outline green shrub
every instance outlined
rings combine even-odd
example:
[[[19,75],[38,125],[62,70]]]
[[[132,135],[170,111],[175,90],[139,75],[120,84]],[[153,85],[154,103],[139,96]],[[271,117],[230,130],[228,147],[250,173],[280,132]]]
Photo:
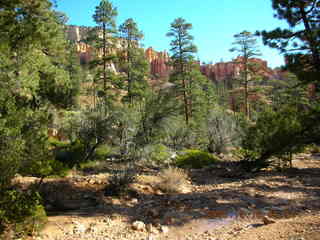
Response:
[[[315,144],[313,144],[309,145],[308,147],[306,147],[305,151],[312,154],[319,154],[320,152],[320,146],[319,146]]]
[[[50,145],[53,147],[58,147],[62,148],[64,147],[68,147],[69,143],[70,142],[61,141],[57,139],[50,137],[48,140]]]
[[[110,196],[121,196],[126,194],[129,190],[129,185],[135,181],[136,180],[136,176],[133,171],[131,171],[127,169],[126,169],[119,172],[115,173],[108,179],[108,183],[105,189],[105,195]]]
[[[64,164],[66,166],[70,168],[72,168],[75,166],[79,166],[82,161],[84,153],[84,145],[79,141],[75,141],[71,143],[64,147],[59,147],[56,149],[55,150],[55,159],[60,162]]]
[[[100,160],[106,160],[106,159],[111,152],[111,148],[106,145],[102,145],[97,148],[96,147],[95,154],[95,159]]]
[[[55,175],[56,176],[66,176],[67,169],[64,164],[56,160],[55,157],[54,151],[52,151],[52,140],[48,140],[46,135],[43,132],[33,133],[28,133],[25,145],[25,150],[23,153],[19,168],[19,174],[28,176],[32,176],[41,178]]]
[[[44,209],[42,205],[40,204],[41,200],[40,195],[36,192],[32,190],[24,191],[26,192],[16,189],[9,189],[1,191],[0,196],[0,236],[8,228],[15,233],[16,237],[21,237],[27,235],[31,235],[40,229],[46,220],[46,214]]]
[[[143,148],[141,155],[142,155],[141,158],[143,158],[149,161],[157,163],[163,163],[167,161],[171,156],[171,152],[169,148],[162,144],[150,144]]]
[[[256,122],[256,123],[248,128],[246,135],[242,144],[243,147],[242,152],[242,164],[245,170],[250,171],[258,171],[270,166],[270,165],[275,163],[275,160],[284,162],[286,164],[279,164],[287,167],[287,162],[290,162],[292,154],[300,151],[304,148],[306,139],[303,135],[308,135],[308,128],[305,128],[308,124],[300,110],[295,107],[286,106],[276,111],[270,110],[270,109],[260,113]]]
[[[202,151],[198,150],[187,150],[182,153],[182,154],[177,156],[175,160],[177,166],[180,167],[196,168],[197,169],[213,164],[219,160],[217,157],[207,152]]]

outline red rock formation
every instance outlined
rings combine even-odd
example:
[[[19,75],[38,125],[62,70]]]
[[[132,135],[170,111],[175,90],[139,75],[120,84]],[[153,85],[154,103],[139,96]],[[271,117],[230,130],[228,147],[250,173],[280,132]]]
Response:
[[[212,64],[202,65],[200,69],[202,73],[210,79],[219,82],[225,80],[239,77],[241,72],[244,68],[243,64],[241,64],[242,60],[241,57],[239,57],[230,62],[221,62],[214,64]],[[249,60],[251,71],[252,71],[256,74],[264,77],[269,78],[273,77],[275,74],[275,72],[267,66],[267,62],[261,59],[255,58],[254,58],[249,59]]]
[[[76,45],[78,55],[79,55],[81,65],[82,64],[88,64],[92,58],[92,53],[93,49],[89,45],[82,42],[78,42]]]
[[[166,51],[160,52],[156,52],[152,47],[148,47],[150,48],[146,49],[145,54],[147,59],[150,64],[150,67],[151,75],[158,78],[165,78],[169,76],[171,69],[171,68],[168,64],[169,60],[169,56],[167,52]]]

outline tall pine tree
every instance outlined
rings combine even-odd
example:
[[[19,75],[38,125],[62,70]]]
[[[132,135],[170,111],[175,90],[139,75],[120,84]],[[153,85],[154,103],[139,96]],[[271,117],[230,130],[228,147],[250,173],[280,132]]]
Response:
[[[190,117],[190,112],[188,98],[188,90],[187,75],[190,70],[190,63],[194,61],[193,55],[197,51],[196,47],[193,43],[193,36],[189,32],[192,28],[192,24],[186,22],[186,20],[182,18],[176,18],[171,25],[170,31],[167,34],[167,36],[173,38],[170,44],[171,48],[170,50],[172,54],[171,58],[174,71],[171,77],[176,84],[180,86],[182,93],[183,97],[184,109],[185,120],[188,125]]]
[[[97,48],[99,57],[99,61],[97,61],[98,65],[102,66],[102,70],[98,72],[98,77],[103,79],[103,97],[106,102],[106,96],[108,76],[108,72],[110,72],[108,68],[108,64],[112,58],[112,51],[114,43],[114,39],[117,32],[116,26],[116,22],[115,18],[118,16],[117,10],[112,4],[112,3],[107,0],[101,0],[100,4],[96,8],[93,17],[94,20],[98,26],[96,34],[96,41],[97,45],[95,47]]]
[[[143,34],[138,28],[137,24],[134,20],[130,18],[120,25],[119,29],[120,39],[122,43],[121,55],[120,60],[120,64],[122,68],[126,75],[127,87],[127,97],[130,104],[132,104],[135,97],[141,97],[143,96],[147,86],[146,78],[149,71],[148,64],[144,54],[144,50],[140,49],[139,43],[143,38]]]
[[[249,116],[249,101],[248,103],[249,91],[248,89],[249,85],[249,81],[253,78],[252,73],[250,77],[250,64],[249,59],[254,57],[257,56],[261,55],[259,49],[258,51],[256,36],[251,33],[247,31],[244,31],[240,33],[235,35],[234,34],[235,42],[233,42],[234,48],[230,49],[231,52],[235,52],[239,53],[240,58],[238,58],[239,60],[235,63],[240,65],[240,67],[244,69],[241,72],[241,80],[244,87],[244,100],[245,114],[248,118]]]

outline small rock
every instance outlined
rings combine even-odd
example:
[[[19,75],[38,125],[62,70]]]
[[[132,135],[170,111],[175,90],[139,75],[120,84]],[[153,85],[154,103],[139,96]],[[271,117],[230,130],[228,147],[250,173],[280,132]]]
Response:
[[[133,198],[132,200],[131,198],[131,203],[134,204],[138,204],[138,202],[139,202],[137,198]]]
[[[146,239],[147,240],[155,240],[155,237],[153,235],[149,235]]]
[[[98,232],[98,230],[95,224],[92,223],[92,225],[91,223],[89,227],[86,231],[86,233],[89,233],[94,234]]]
[[[155,194],[158,195],[163,195],[163,192],[162,191],[158,189],[158,190],[155,191]]]
[[[82,234],[86,232],[86,227],[82,224],[77,222],[73,222],[75,225],[73,229],[73,233],[76,234]]]
[[[158,232],[158,231],[152,224],[148,224],[146,227],[146,230],[150,233],[152,233],[157,234]]]
[[[161,232],[166,234],[167,233],[169,232],[169,228],[166,226],[161,226],[160,228]]]
[[[145,224],[141,221],[135,221],[134,223],[133,221],[132,227],[134,230],[139,231],[144,231],[145,229]]]
[[[263,223],[266,225],[275,223],[276,221],[272,219],[267,216],[264,216],[263,219]]]

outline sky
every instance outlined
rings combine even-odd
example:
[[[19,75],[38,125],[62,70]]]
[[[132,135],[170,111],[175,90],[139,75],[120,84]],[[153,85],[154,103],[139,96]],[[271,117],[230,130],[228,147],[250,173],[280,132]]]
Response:
[[[198,49],[197,56],[201,62],[212,63],[223,61],[229,61],[236,57],[237,53],[232,53],[228,50],[233,47],[234,35],[245,30],[252,32],[259,30],[271,30],[278,27],[287,27],[286,23],[273,17],[274,12],[271,6],[271,0],[166,0],[113,0],[112,3],[118,10],[117,24],[119,25],[129,18],[133,18],[138,24],[139,29],[143,31],[144,35],[144,39],[142,43],[145,48],[152,46],[157,51],[170,50],[170,39],[166,35],[170,28],[170,24],[176,18],[181,17],[194,26],[190,32],[194,37],[194,42]],[[57,9],[66,13],[69,18],[68,24],[84,26],[95,26],[92,16],[96,7],[101,0],[57,0]],[[268,65],[273,68],[284,64],[283,58],[277,50],[264,46],[259,38],[259,48],[262,54],[261,58],[268,61]]]

